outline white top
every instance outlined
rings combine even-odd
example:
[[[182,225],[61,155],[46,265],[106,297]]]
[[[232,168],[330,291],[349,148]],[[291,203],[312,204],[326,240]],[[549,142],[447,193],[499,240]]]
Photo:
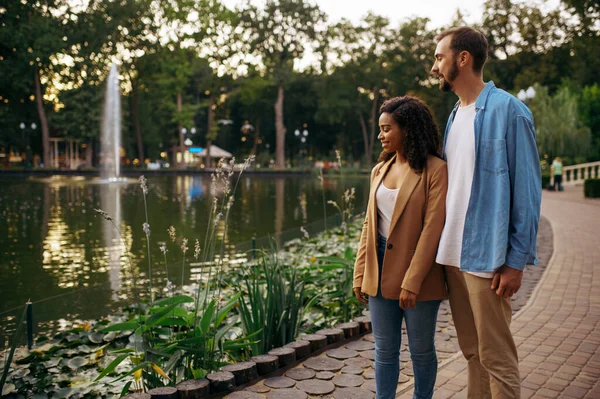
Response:
[[[446,222],[440,240],[436,262],[443,265],[460,267],[463,235],[466,215],[470,198],[475,164],[475,140],[474,121],[476,113],[475,103],[468,106],[458,108],[446,142],[445,153],[447,158],[448,178],[448,188],[446,200]],[[468,272],[473,275],[485,278],[493,278],[493,272]]]
[[[389,189],[385,187],[382,181],[377,190],[376,195],[376,199],[378,215],[378,230],[379,234],[386,238],[388,237],[390,225],[399,189]]]

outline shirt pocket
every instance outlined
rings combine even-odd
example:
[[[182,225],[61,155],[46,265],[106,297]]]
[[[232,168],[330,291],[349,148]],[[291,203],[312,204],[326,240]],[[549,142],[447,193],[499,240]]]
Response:
[[[493,175],[501,175],[507,173],[508,169],[506,150],[506,141],[502,139],[484,139],[482,142],[482,160],[481,164],[484,172]]]

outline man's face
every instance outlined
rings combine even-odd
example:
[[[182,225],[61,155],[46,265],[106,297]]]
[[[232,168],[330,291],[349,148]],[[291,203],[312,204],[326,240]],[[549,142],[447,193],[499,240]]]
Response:
[[[457,57],[455,57],[450,47],[450,45],[452,38],[452,34],[443,38],[437,45],[435,52],[435,61],[431,70],[431,73],[439,79],[439,86],[441,91],[448,92],[453,90],[453,82],[458,77],[459,73],[457,62]]]

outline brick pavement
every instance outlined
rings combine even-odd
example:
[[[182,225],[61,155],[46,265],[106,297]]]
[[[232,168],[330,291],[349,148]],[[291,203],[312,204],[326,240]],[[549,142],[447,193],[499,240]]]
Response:
[[[600,200],[583,199],[582,187],[572,187],[563,192],[543,192],[542,215],[550,221],[554,235],[554,252],[546,271],[527,305],[514,316],[512,326],[519,353],[523,398],[600,398]],[[439,368],[434,398],[466,398],[467,375],[465,360],[458,354]],[[412,387],[407,387],[397,394],[398,399],[412,398]]]
[[[549,234],[546,221],[539,235],[553,238],[554,252],[539,283],[529,296],[531,289],[540,276],[531,277],[537,272],[530,269],[522,291],[530,300],[514,315],[512,328],[519,351],[523,398],[600,398],[600,257],[600,249],[597,245],[600,231],[600,200],[585,200],[580,186],[560,193],[544,192],[542,214],[550,223],[553,231]],[[339,349],[327,350],[310,358],[327,364],[328,373],[315,373],[324,365],[319,363],[316,368],[304,360],[292,367],[307,375],[300,378],[283,370],[258,381],[227,397],[231,399],[283,399],[320,397],[324,399],[374,399],[373,334],[367,334],[357,341],[341,343],[342,353]],[[465,362],[460,353],[452,354],[450,348],[455,336],[447,311],[442,311],[435,342],[441,359],[434,398],[466,398],[467,375]],[[397,399],[412,398],[413,371],[403,341],[402,370],[399,381]],[[548,258],[548,243],[543,243],[540,252],[544,264]],[[521,303],[514,301],[513,306],[518,309]],[[279,389],[285,386],[292,389]]]

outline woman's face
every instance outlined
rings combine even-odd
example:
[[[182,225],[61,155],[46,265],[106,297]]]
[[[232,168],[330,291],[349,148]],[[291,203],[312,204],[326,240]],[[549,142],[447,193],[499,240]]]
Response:
[[[380,115],[379,122],[380,134],[379,132],[378,139],[382,144],[383,150],[388,153],[401,152],[403,148],[403,144],[405,136],[405,132],[401,129],[390,113],[385,112]]]

